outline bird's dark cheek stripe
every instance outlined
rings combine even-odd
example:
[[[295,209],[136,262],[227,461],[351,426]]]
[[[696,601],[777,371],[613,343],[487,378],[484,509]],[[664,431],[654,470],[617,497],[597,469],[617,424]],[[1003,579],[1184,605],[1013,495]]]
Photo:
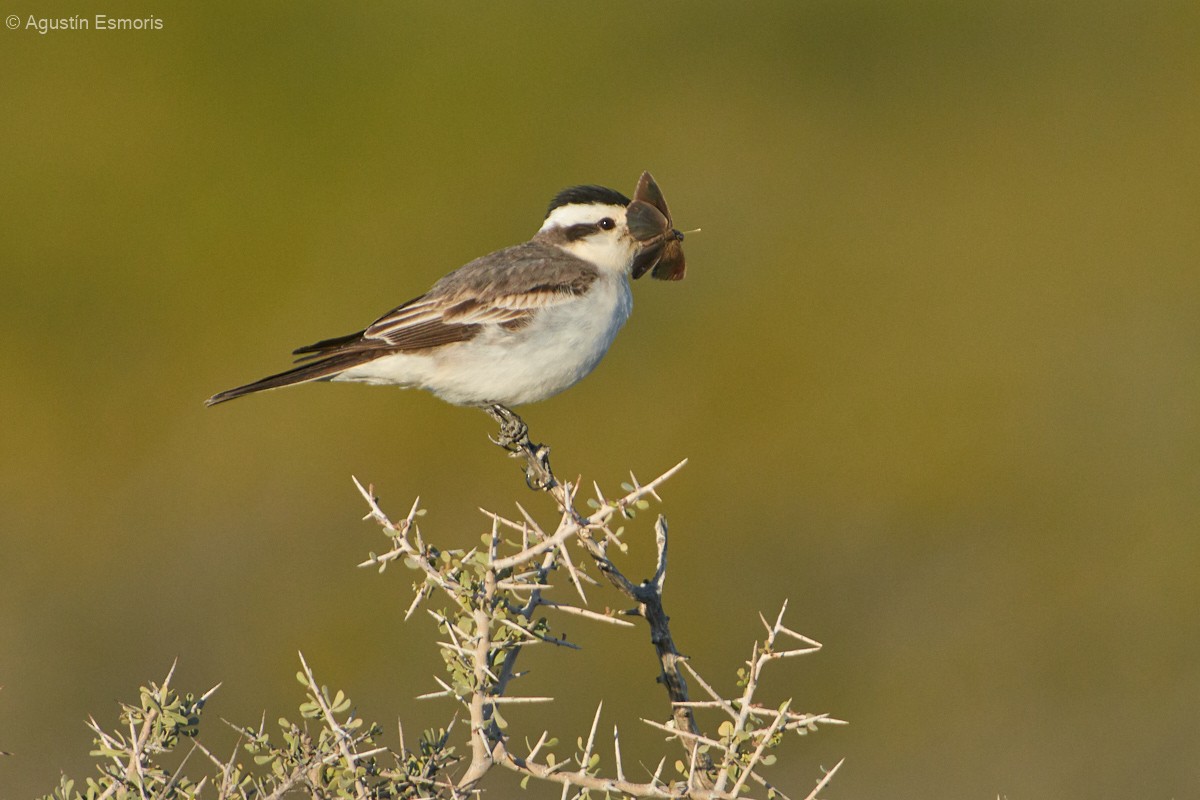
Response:
[[[568,241],[578,241],[600,230],[598,224],[581,223],[569,226],[565,230],[565,234]]]

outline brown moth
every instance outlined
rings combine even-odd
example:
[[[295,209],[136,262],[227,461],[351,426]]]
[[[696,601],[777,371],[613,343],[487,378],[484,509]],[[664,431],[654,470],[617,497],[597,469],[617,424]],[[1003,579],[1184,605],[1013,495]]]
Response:
[[[656,280],[680,280],[685,276],[686,267],[682,244],[685,235],[673,227],[673,222],[662,192],[647,170],[640,177],[633,200],[627,208],[626,217],[629,231],[643,246],[635,258],[632,269],[632,277],[637,280],[649,270]]]

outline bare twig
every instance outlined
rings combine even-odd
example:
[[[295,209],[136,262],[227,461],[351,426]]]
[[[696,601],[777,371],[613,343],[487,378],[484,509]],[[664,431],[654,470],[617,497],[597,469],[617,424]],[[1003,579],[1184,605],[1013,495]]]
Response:
[[[337,743],[340,751],[348,767],[353,771],[358,762],[359,757],[350,747],[352,736],[337,720],[321,686],[317,683],[313,674],[302,653],[299,656],[311,694],[321,711],[327,727],[337,735]],[[361,779],[356,779],[354,785],[357,798],[363,798],[367,796],[368,789]]]
[[[743,795],[749,782],[785,797],[756,773],[785,731],[837,720],[790,711],[789,700],[776,709],[754,702],[763,666],[770,661],[813,652],[821,645],[782,626],[785,603],[773,625],[763,619],[766,637],[751,653],[741,698],[727,700],[689,665],[675,644],[662,598],[670,559],[667,519],[660,515],[654,522],[656,557],[652,578],[637,583],[627,578],[608,556],[610,544],[624,550],[623,529],[609,524],[618,514],[629,518],[650,499],[661,500],[658,489],[686,464],[686,459],[644,485],[632,472],[621,496],[610,497],[593,481],[592,512],[584,514],[574,506],[580,481],[560,482],[549,468],[548,447],[533,444],[519,416],[497,406],[488,411],[502,424],[499,444],[524,463],[528,483],[553,497],[560,516],[554,530],[541,526],[520,502],[516,520],[484,510],[491,523],[485,554],[454,555],[448,560],[423,544],[415,524],[419,503],[398,523],[389,520],[371,490],[354,481],[369,504],[370,515],[392,539],[392,549],[363,563],[381,567],[401,557],[425,574],[412,609],[430,592],[437,591],[453,600],[454,612],[431,612],[449,639],[439,643],[456,673],[452,684],[436,678],[440,690],[420,697],[455,697],[467,707],[471,728],[470,761],[461,777],[442,785],[447,797],[466,798],[493,766],[499,765],[534,779],[561,784],[565,797],[595,791],[641,797],[731,800]],[[603,704],[598,708],[574,770],[549,753],[540,759],[549,737],[545,731],[524,758],[510,751],[497,710],[501,705],[549,702],[550,698],[509,696],[506,692],[524,645],[543,642],[574,647],[533,617],[541,606],[588,619],[628,627],[630,621],[588,609],[583,583],[596,583],[582,565],[576,567],[566,547],[573,541],[583,548],[596,569],[635,606],[627,614],[645,618],[659,662],[660,678],[670,701],[670,723],[644,721],[678,739],[688,756],[683,783],[663,782],[661,761],[647,784],[627,780],[618,729],[613,729],[615,777],[601,777],[594,768],[596,736]],[[561,567],[584,603],[575,605],[545,600],[542,594],[553,586],[550,575]],[[720,739],[703,733],[695,720],[696,709],[719,709],[727,719]],[[691,701],[685,671],[702,687],[709,700]],[[782,636],[800,645],[789,649],[775,646]],[[504,539],[502,531],[518,534],[516,543]]]

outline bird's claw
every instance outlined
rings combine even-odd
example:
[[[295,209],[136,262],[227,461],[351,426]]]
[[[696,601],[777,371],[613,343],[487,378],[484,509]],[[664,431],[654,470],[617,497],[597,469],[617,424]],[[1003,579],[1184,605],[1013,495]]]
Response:
[[[528,427],[519,416],[504,406],[497,404],[493,404],[485,409],[490,416],[500,424],[498,436],[489,438],[496,444],[514,453],[520,452],[524,443],[528,443]]]
[[[526,481],[528,486],[535,491],[549,489],[555,481],[549,462],[550,447],[546,445],[535,445],[531,444],[531,451],[529,455],[531,463],[526,466]]]

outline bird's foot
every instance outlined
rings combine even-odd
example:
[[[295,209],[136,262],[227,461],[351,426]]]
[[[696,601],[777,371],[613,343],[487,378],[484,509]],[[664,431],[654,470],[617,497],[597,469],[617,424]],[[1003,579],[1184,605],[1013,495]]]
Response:
[[[515,454],[522,449],[522,442],[528,442],[528,427],[517,414],[499,403],[483,407],[485,412],[500,424],[500,429],[497,437],[489,437],[492,442]]]
[[[527,485],[533,490],[547,490],[557,484],[549,463],[550,448],[545,445],[532,443],[528,435],[528,427],[518,414],[500,404],[490,404],[482,409],[499,424],[500,428],[497,437],[489,437],[493,443],[505,449],[514,457],[521,457],[526,461],[525,472]]]

